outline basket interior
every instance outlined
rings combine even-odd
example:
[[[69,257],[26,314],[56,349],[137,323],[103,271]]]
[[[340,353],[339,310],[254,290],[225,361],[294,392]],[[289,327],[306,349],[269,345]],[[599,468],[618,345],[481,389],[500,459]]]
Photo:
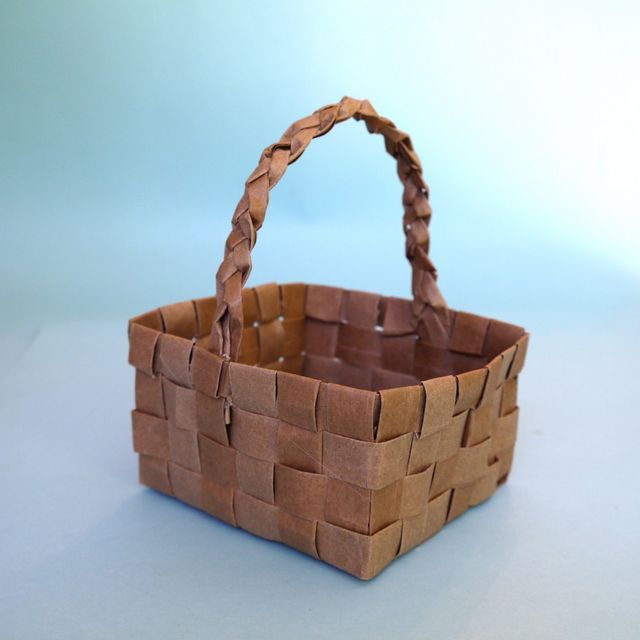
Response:
[[[516,343],[525,332],[521,327],[463,312],[451,311],[451,322],[447,345],[435,344],[417,334],[411,301],[374,294],[317,285],[291,284],[268,284],[243,290],[244,326],[239,361],[246,364],[285,371],[351,387],[375,391],[412,385],[436,377],[462,373],[483,367],[496,356]],[[205,298],[166,306],[159,309],[165,332],[196,341],[198,345],[208,348],[216,298]]]

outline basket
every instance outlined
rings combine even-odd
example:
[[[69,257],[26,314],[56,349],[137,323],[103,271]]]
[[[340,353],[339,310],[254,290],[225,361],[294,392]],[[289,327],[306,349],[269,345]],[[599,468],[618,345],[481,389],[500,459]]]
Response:
[[[286,544],[365,580],[375,576],[394,559],[420,544],[470,507],[485,501],[508,476],[512,462],[518,415],[516,400],[517,379],[525,360],[528,336],[519,326],[448,309],[436,285],[436,272],[428,257],[430,206],[420,164],[408,137],[364,101],[345,98],[293,124],[278,142],[264,151],[235,212],[223,260],[216,279],[216,297],[172,304],[131,319],[129,362],[136,368],[133,437],[142,483],[256,535]],[[251,267],[250,253],[265,216],[269,191],[312,140],[350,117],[365,121],[368,131],[383,134],[387,151],[395,158],[403,189],[406,253],[412,268],[413,301],[319,285],[289,284],[243,288]]]

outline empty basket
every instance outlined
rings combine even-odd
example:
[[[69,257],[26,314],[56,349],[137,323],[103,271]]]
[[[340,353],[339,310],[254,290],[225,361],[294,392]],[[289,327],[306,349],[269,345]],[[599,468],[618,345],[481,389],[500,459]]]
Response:
[[[235,212],[223,260],[216,279],[217,296],[169,305],[130,320],[130,363],[136,368],[136,407],[133,413],[133,445],[140,458],[140,482],[262,537],[284,543],[363,579],[372,578],[394,559],[429,538],[471,506],[486,500],[510,473],[518,415],[516,399],[517,379],[525,360],[528,335],[519,327],[448,308],[436,285],[436,272],[428,257],[430,206],[421,167],[408,136],[366,102],[345,98],[292,125],[279,141],[264,151]],[[387,151],[395,158],[402,183],[407,257],[411,265],[413,300],[306,284],[265,285],[243,290],[251,268],[250,253],[264,219],[269,191],[312,140],[350,117],[365,121],[368,131],[383,134]]]

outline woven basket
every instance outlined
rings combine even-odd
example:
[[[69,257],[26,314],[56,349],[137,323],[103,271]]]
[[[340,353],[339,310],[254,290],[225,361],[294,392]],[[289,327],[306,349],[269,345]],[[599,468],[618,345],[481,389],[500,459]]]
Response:
[[[135,367],[136,408],[133,412],[133,445],[140,458],[140,482],[259,536],[284,543],[363,579],[372,578],[394,559],[429,538],[471,506],[486,500],[510,473],[519,411],[516,404],[517,377],[524,365],[528,336],[521,327],[448,309],[435,283],[435,270],[428,257],[430,206],[421,168],[408,136],[376,113],[368,102],[346,98],[293,124],[278,142],[265,150],[237,208],[217,279],[217,296],[169,305],[130,320],[130,363]],[[311,141],[350,117],[364,120],[369,131],[383,134],[388,152],[396,159],[403,192],[406,252],[413,271],[413,301],[330,287],[300,284],[270,285],[242,289],[251,268],[250,252],[264,218],[270,190]]]

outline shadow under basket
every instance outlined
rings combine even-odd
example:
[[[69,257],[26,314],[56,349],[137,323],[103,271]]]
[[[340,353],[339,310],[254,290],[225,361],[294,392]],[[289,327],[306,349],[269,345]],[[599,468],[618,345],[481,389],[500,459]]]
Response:
[[[140,458],[140,482],[257,535],[281,542],[366,580],[373,577],[394,559],[430,537],[470,507],[486,500],[510,473],[519,411],[516,402],[517,379],[525,360],[528,336],[521,327],[450,309],[447,344],[438,346],[418,336],[412,301],[316,285],[270,284],[242,291],[243,323],[241,346],[235,362],[211,352],[211,335],[217,306],[215,297],[173,304],[132,319],[130,323],[130,362],[136,369],[136,407],[133,413],[133,445]]]

